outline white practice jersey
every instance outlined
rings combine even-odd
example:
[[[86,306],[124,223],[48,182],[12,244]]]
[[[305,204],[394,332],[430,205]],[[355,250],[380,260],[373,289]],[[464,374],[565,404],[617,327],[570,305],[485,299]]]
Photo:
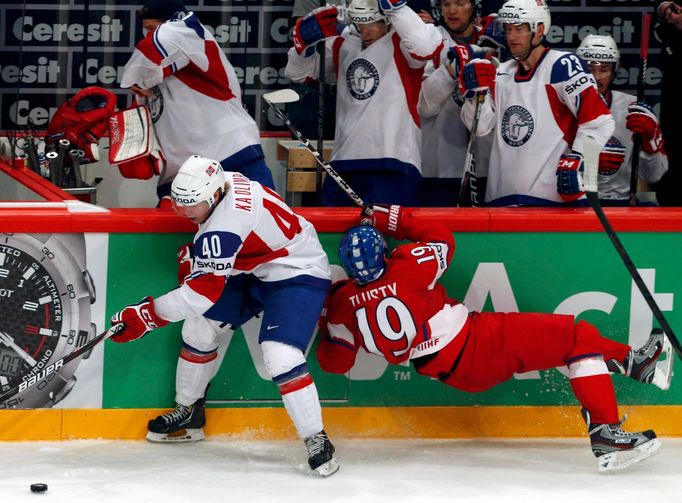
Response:
[[[624,201],[629,200],[630,192],[630,181],[633,143],[632,134],[626,127],[627,110],[629,105],[636,101],[636,97],[619,91],[610,91],[610,95],[607,101],[615,122],[615,130],[608,143],[624,146],[626,150],[624,161],[619,170],[610,175],[599,175],[598,182],[599,199],[619,200]],[[661,152],[650,154],[640,151],[638,176],[647,183],[656,183],[668,169],[668,160],[666,155]]]
[[[457,44],[443,26],[438,27],[444,42],[444,46],[439,55],[428,62],[425,68],[418,109],[422,125],[422,176],[432,178],[462,178],[469,132],[460,117],[461,105],[464,101],[459,89],[457,80],[451,77],[446,68],[448,50]],[[477,176],[486,176],[487,172],[493,133],[475,138],[475,164]]]
[[[172,181],[183,162],[194,153],[220,161],[251,145],[260,145],[259,128],[243,107],[240,87],[234,69],[212,35],[199,21],[194,13],[188,13],[180,19],[168,21],[160,26],[139,43],[124,69],[121,86],[127,88],[133,85],[152,90],[154,97],[145,100],[150,110],[160,144],[168,165],[158,182],[162,184]]]
[[[205,313],[218,299],[230,275],[249,273],[266,282],[281,281],[304,275],[325,279],[331,279],[328,260],[312,224],[292,211],[273,190],[268,189],[236,172],[225,172],[229,190],[207,220],[201,224],[194,238],[194,258],[190,278],[180,287],[156,299],[155,304],[158,314],[170,322]]]
[[[326,40],[326,80],[337,83],[336,124],[335,146],[331,158],[336,169],[350,170],[383,169],[396,170],[418,177],[421,166],[421,137],[420,122],[417,110],[424,66],[442,47],[442,38],[434,25],[424,23],[410,8],[402,8],[390,14],[391,28],[385,36],[363,49],[361,39],[354,28],[348,28],[339,36]],[[316,53],[307,58],[290,48],[286,74],[295,83],[317,78],[319,58]]]
[[[495,205],[562,203],[556,188],[556,169],[561,156],[571,151],[581,152],[585,137],[589,135],[603,146],[614,130],[613,118],[597,90],[596,83],[583,61],[573,54],[555,50],[546,49],[535,66],[527,75],[518,74],[518,61],[510,60],[497,67],[493,104],[488,96],[481,111],[477,134],[485,134],[495,129],[488,174],[486,202]],[[473,100],[466,100],[462,116],[466,124],[472,123],[474,105]]]

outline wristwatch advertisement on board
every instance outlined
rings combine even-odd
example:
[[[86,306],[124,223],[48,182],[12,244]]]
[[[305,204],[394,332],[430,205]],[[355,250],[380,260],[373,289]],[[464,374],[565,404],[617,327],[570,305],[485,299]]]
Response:
[[[40,234],[0,233],[0,391],[5,391],[29,378],[36,378],[40,382],[0,403],[0,408],[30,408],[51,407],[64,398],[76,383],[75,371],[78,365],[88,354],[73,360],[56,372],[45,375],[44,371],[50,364],[80,347],[97,335],[91,316],[91,305],[95,300],[95,286],[86,266],[85,236],[81,233]]]

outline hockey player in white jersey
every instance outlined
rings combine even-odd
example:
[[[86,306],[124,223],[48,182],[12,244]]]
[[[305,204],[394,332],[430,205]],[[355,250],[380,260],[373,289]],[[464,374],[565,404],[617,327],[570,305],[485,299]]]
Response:
[[[194,12],[188,11],[181,0],[146,0],[139,12],[146,35],[137,45],[123,72],[121,87],[133,89],[139,102],[143,102],[149,108],[159,142],[167,163],[158,183],[157,194],[162,201],[169,196],[171,183],[180,166],[189,156],[198,151],[211,158],[218,159],[226,171],[238,171],[249,178],[274,189],[272,175],[266,164],[261,146],[258,127],[243,107],[241,90],[234,69],[209,31],[199,20]]]
[[[463,69],[461,78],[468,95],[462,110],[463,121],[470,126],[473,121],[475,106],[475,93],[489,91],[483,104],[476,134],[483,135],[495,129],[488,175],[486,203],[491,206],[580,204],[578,200],[584,197],[582,180],[583,160],[582,153],[584,139],[589,135],[604,146],[614,131],[614,121],[597,90],[596,84],[585,63],[574,54],[550,49],[543,45],[544,35],[549,31],[551,20],[549,9],[543,0],[509,0],[499,9],[495,27],[505,34],[508,48],[513,59],[499,65],[496,71],[491,63],[485,60],[473,60]]]
[[[597,83],[598,89],[608,106],[615,121],[615,130],[600,154],[598,188],[600,201],[603,206],[629,206],[633,144],[633,133],[640,134],[643,140],[640,152],[638,176],[647,183],[656,183],[668,169],[668,161],[658,120],[650,106],[643,102],[637,102],[635,96],[618,91],[609,89],[610,85],[617,73],[620,63],[620,52],[614,39],[607,35],[588,35],[582,41],[576,52],[586,62]]]
[[[321,409],[315,385],[306,365],[305,352],[313,335],[330,283],[329,263],[312,225],[289,208],[275,192],[235,172],[224,172],[217,161],[194,155],[184,163],[172,183],[171,195],[174,210],[200,226],[194,238],[191,273],[181,286],[157,298],[147,297],[138,303],[126,307],[112,317],[112,324],[124,324],[124,329],[112,339],[117,342],[126,342],[140,338],[150,331],[175,321],[190,320],[196,329],[192,332],[183,331],[183,347],[177,373],[177,406],[175,410],[150,422],[150,434],[157,440],[182,428],[186,430],[202,428],[204,422],[202,396],[219,363],[218,341],[226,325],[234,330],[262,311],[262,324],[259,338],[266,370],[278,386],[286,409],[308,450],[310,467],[322,476],[332,475],[338,468],[333,446],[323,428]],[[291,315],[292,306],[296,306],[296,316]]]
[[[477,45],[480,36],[485,30],[474,22],[480,17],[481,0],[441,0],[439,6],[441,13],[441,24],[437,27],[444,41],[444,46],[439,55],[427,63],[419,101],[419,113],[422,123],[422,171],[423,179],[420,206],[457,206],[469,132],[460,118],[461,109],[464,99],[458,86],[458,77],[463,65],[472,59],[485,57],[484,53]],[[476,139],[476,177],[481,181],[486,174],[492,137],[492,133]]]
[[[330,164],[366,203],[402,201],[403,205],[414,206],[418,204],[418,192],[421,181],[421,131],[417,107],[424,66],[442,48],[442,38],[434,26],[423,22],[416,13],[406,6],[406,0],[351,0],[347,13],[352,24],[336,37],[336,7],[325,7],[316,10],[298,21],[293,33],[295,47],[289,50],[286,74],[295,83],[317,78],[319,58],[313,47],[326,38],[326,82],[337,83],[337,110],[335,145]],[[327,176],[322,189],[322,203],[329,206],[344,206],[354,204],[331,178]]]

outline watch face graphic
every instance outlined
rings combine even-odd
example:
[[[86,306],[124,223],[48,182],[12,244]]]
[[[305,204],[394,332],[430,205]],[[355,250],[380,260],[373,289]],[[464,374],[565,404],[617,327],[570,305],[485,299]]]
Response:
[[[73,360],[59,372],[47,375],[41,381],[41,371],[52,362],[73,351],[87,342],[94,333],[90,320],[90,304],[94,299],[94,287],[89,275],[74,253],[73,246],[84,242],[82,235],[34,234],[0,234],[0,391],[5,391],[31,377],[37,377],[40,382],[0,404],[0,408],[28,408],[52,405],[65,396],[74,384],[73,374],[80,359]]]

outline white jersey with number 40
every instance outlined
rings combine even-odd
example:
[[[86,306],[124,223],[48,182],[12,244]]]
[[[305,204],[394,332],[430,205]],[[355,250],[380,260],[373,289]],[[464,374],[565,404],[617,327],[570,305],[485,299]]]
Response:
[[[225,172],[228,188],[226,194],[206,221],[200,225],[194,239],[194,257],[191,276],[178,288],[156,299],[157,312],[170,321],[203,314],[217,301],[231,275],[249,273],[266,282],[282,281],[304,275],[330,280],[329,262],[312,224],[292,211],[275,192],[254,182],[237,172]]]

